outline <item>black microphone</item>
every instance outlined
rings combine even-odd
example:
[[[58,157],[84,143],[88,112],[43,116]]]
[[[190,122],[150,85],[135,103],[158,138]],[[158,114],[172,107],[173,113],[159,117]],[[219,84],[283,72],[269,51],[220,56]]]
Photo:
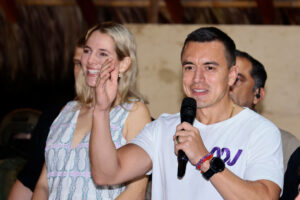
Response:
[[[181,122],[187,122],[193,125],[194,120],[196,116],[196,108],[197,108],[195,99],[188,97],[187,97],[183,99],[180,111]],[[180,180],[184,175],[186,170],[186,166],[188,159],[185,153],[181,150],[179,150],[177,159],[178,161],[178,171],[177,175]]]

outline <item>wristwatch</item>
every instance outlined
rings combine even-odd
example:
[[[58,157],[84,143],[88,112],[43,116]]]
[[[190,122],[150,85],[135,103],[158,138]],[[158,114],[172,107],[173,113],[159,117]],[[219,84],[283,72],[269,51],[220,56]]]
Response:
[[[208,180],[216,173],[222,172],[225,168],[225,166],[224,162],[221,158],[217,157],[213,157],[211,161],[210,162],[210,167],[207,171],[202,174],[205,179]]]

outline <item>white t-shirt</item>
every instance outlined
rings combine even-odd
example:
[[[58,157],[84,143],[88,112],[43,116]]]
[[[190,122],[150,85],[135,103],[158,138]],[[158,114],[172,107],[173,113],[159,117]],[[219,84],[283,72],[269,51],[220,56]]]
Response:
[[[282,188],[283,184],[283,162],[281,138],[278,128],[271,122],[260,115],[249,109],[246,108],[236,115],[229,119],[221,122],[209,125],[203,124],[196,120],[193,125],[199,129],[202,138],[207,149],[223,159],[227,168],[236,175],[245,180],[258,180],[263,179],[272,181]],[[155,121],[147,125],[139,135],[129,143],[133,143],[144,149],[152,159],[152,199],[186,200],[205,199],[213,200],[222,199],[221,195],[217,191],[211,183],[203,178],[200,171],[196,170],[195,166],[188,162],[185,175],[180,181],[177,177],[177,169],[178,165],[177,158],[174,152],[174,147],[173,136],[176,130],[176,126],[180,123],[180,116],[178,112],[177,114],[163,114]]]

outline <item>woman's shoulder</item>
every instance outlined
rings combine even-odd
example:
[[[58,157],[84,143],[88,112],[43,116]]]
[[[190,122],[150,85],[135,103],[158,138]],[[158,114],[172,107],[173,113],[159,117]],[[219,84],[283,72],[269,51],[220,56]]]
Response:
[[[125,130],[124,136],[126,139],[128,141],[135,137],[144,127],[147,123],[151,122],[151,118],[149,109],[148,108],[144,103],[140,101],[135,101],[137,102],[134,102],[127,118],[125,126]]]
[[[76,111],[79,107],[79,105],[78,101],[73,100],[68,102],[62,107],[62,110],[68,110],[66,111],[73,110],[75,109]]]
[[[151,121],[150,111],[149,110],[145,103],[144,103],[140,101],[135,101],[137,102],[132,103],[131,107],[129,111],[128,120],[129,123],[136,124],[138,122],[142,122],[147,123]]]
[[[140,101],[136,101],[132,103],[130,110],[130,115],[137,116],[137,117],[143,115],[147,115],[145,116],[149,115],[150,117],[150,112],[147,106],[144,102]]]

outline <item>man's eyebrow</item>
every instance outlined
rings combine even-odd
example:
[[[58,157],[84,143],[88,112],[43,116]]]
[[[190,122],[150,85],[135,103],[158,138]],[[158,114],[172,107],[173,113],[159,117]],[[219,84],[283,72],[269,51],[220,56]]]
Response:
[[[213,61],[210,61],[202,63],[205,65],[212,65],[219,66],[219,64],[217,62]],[[193,62],[189,61],[183,61],[182,65],[195,64]]]
[[[183,61],[182,65],[184,65],[195,64],[193,62],[189,61]]]
[[[209,62],[205,62],[204,65],[212,65],[219,66],[219,64],[217,62],[213,61],[207,61]]]

